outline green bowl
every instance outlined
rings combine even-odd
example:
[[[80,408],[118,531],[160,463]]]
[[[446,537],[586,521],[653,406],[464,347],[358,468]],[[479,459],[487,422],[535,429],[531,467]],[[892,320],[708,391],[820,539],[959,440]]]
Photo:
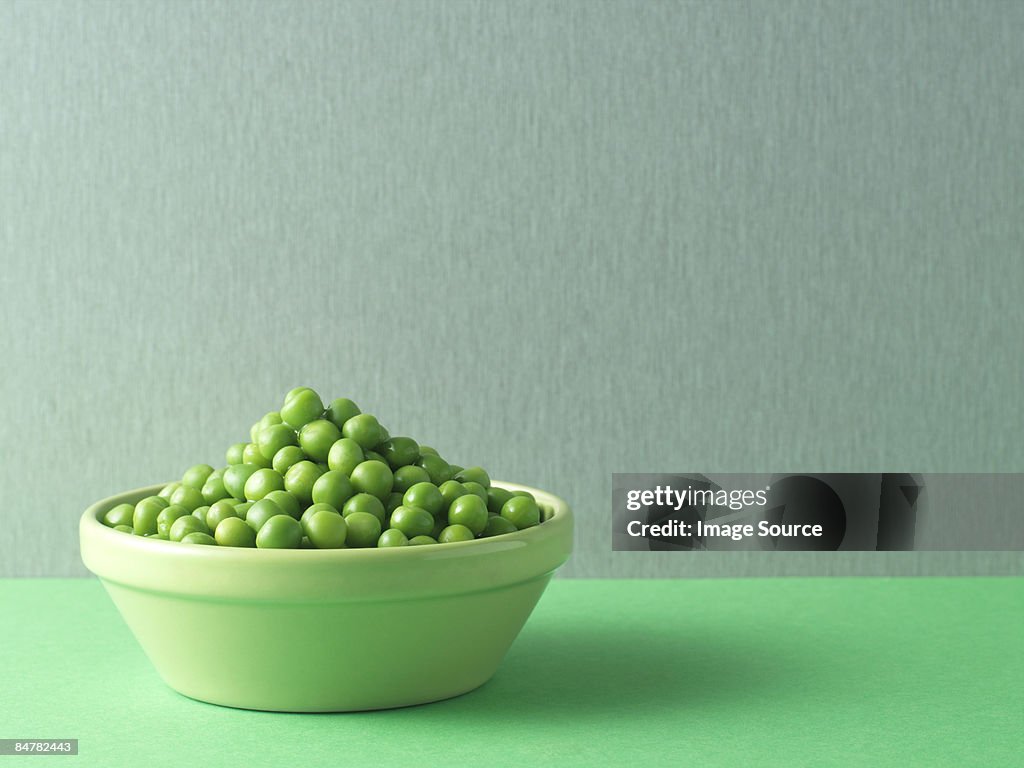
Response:
[[[541,506],[544,522],[536,527],[491,538],[433,546],[338,550],[265,550],[189,545],[131,535],[104,526],[99,520],[109,508],[159,493],[160,484],[100,500],[83,514],[80,524],[81,554],[85,565],[98,577],[165,683],[186,696],[221,705],[250,709],[298,712],[350,711],[399,707],[441,700],[470,691],[491,678],[556,570],[569,556],[572,544],[572,515],[566,502],[548,493],[512,483],[494,483],[505,489],[530,491]]]

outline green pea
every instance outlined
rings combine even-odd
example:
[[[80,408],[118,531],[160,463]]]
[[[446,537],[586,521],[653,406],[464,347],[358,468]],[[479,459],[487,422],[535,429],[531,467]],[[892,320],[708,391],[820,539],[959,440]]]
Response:
[[[434,518],[434,525],[429,535],[436,540],[440,534],[448,525],[445,514]]]
[[[117,524],[119,525],[113,526],[113,530],[115,530],[126,533],[133,534],[134,532],[132,527],[128,525],[124,524]]]
[[[289,515],[280,514],[267,520],[260,528],[256,536],[256,548],[294,549],[299,547],[303,534],[299,521]]]
[[[490,516],[482,534],[483,537],[491,537],[508,533],[513,533],[518,530],[514,524],[505,518],[498,515]]]
[[[377,547],[382,548],[386,547],[407,546],[410,541],[403,532],[397,529],[387,529],[382,532],[377,543]]]
[[[380,454],[372,450],[368,450],[364,452],[365,457],[364,461],[377,461],[383,463],[387,465],[387,460]]]
[[[149,535],[157,532],[157,520],[159,513],[169,505],[166,499],[156,496],[150,496],[139,501],[135,506],[132,523],[133,529],[141,535]]]
[[[462,470],[455,475],[455,479],[463,483],[472,482],[478,483],[485,488],[489,487],[491,483],[488,473],[480,467],[471,467]]]
[[[293,495],[303,505],[308,505],[312,500],[312,490],[315,483],[322,473],[321,468],[309,460],[304,460],[290,467],[284,477],[285,489]]]
[[[353,401],[347,398],[337,398],[328,406],[324,415],[329,420],[336,425],[339,429],[343,428],[345,422],[349,419],[360,414],[361,410]]]
[[[260,468],[271,468],[271,461],[264,456],[257,444],[253,442],[246,445],[242,455],[243,463],[253,464]]]
[[[271,426],[279,425],[283,423],[279,412],[269,412],[263,416],[258,423],[259,429],[265,429]]]
[[[160,497],[168,500],[174,491],[181,486],[181,482],[172,482],[162,488],[158,495]]]
[[[342,428],[342,435],[347,438],[353,439],[365,450],[372,449],[382,441],[382,429],[376,418],[369,414],[360,414],[347,419]]]
[[[329,470],[320,476],[315,482],[312,491],[311,496],[313,503],[327,503],[339,510],[343,508],[344,503],[356,493],[348,476],[339,471]]]
[[[288,445],[280,449],[274,456],[272,460],[272,468],[283,476],[290,467],[302,461],[306,460],[305,452],[297,445]]]
[[[277,504],[264,498],[264,499],[254,502],[246,514],[245,521],[254,531],[258,532],[271,518],[285,514]]]
[[[540,510],[534,499],[523,496],[514,496],[502,506],[501,516],[508,520],[519,530],[538,525],[540,521]]]
[[[244,486],[251,475],[261,468],[253,464],[245,463],[232,465],[226,468],[223,475],[223,482],[226,490],[236,499],[241,500],[245,500]]]
[[[456,524],[445,527],[440,533],[437,539],[439,543],[450,543],[474,540],[475,536],[470,529],[463,525]]]
[[[426,471],[429,476],[429,481],[435,485],[439,485],[452,479],[452,473],[450,465],[443,459],[436,455],[432,454],[423,454],[416,464]]]
[[[181,540],[182,543],[202,545],[217,545],[216,539],[207,533],[196,531],[185,535]]]
[[[490,514],[499,515],[505,502],[512,498],[512,493],[502,488],[496,486],[492,486],[486,489],[487,499],[487,507]]]
[[[348,518],[351,514],[358,513],[370,514],[377,518],[382,527],[386,519],[386,510],[384,504],[375,496],[365,493],[360,493],[354,495],[345,502],[341,510],[344,517]]]
[[[106,512],[103,517],[103,523],[109,527],[116,527],[120,525],[132,526],[134,517],[135,509],[131,504],[124,503],[115,506]]]
[[[309,518],[305,531],[311,543],[318,549],[332,549],[344,547],[347,534],[347,524],[344,518],[335,511],[319,510]]]
[[[193,515],[187,515],[179,518],[174,521],[171,526],[168,534],[171,541],[180,541],[185,535],[195,532],[200,532],[209,533],[209,529],[203,521]]]
[[[253,506],[254,502],[247,502],[240,502],[235,505],[235,511],[239,518],[244,521],[247,518],[248,510]]]
[[[238,518],[238,514],[234,506],[221,500],[210,506],[205,516],[205,521],[208,529],[215,532],[220,522],[230,517]]]
[[[363,450],[358,443],[350,438],[341,438],[332,445],[328,454],[327,462],[330,470],[342,472],[348,477],[356,467],[366,459]]]
[[[156,495],[151,495],[141,500],[139,504],[146,502],[157,505],[160,509],[165,508],[170,505],[169,499]]]
[[[291,390],[286,396],[285,402],[280,412],[283,422],[296,430],[300,429],[305,425],[319,418],[324,412],[324,407],[320,396],[314,391],[307,387],[302,387]]]
[[[424,535],[416,536],[408,540],[408,545],[413,546],[430,545],[439,543],[435,539],[430,536]]]
[[[172,505],[178,505],[186,508],[190,513],[199,507],[204,505],[205,501],[200,491],[192,486],[180,485],[172,494],[169,500]]]
[[[486,504],[488,500],[487,491],[485,487],[473,481],[463,482],[463,486],[467,493],[478,496]]]
[[[353,470],[350,480],[355,491],[359,493],[368,493],[384,501],[392,491],[394,476],[389,466],[385,463],[377,461],[364,461]]]
[[[270,460],[272,464],[274,458],[278,451],[285,447],[298,445],[298,440],[295,431],[287,425],[281,423],[265,427],[260,431],[255,442],[258,449],[264,458]]]
[[[305,534],[310,519],[316,514],[321,511],[326,511],[335,514],[339,514],[337,509],[330,505],[325,503],[318,503],[312,505],[305,510],[300,517],[300,524]]]
[[[310,459],[320,462],[326,462],[331,448],[335,442],[341,438],[341,431],[331,422],[324,419],[319,419],[311,422],[302,427],[298,434],[298,443]]]
[[[418,535],[428,535],[432,531],[434,524],[433,516],[425,510],[417,507],[403,505],[394,510],[389,521],[389,527],[401,530],[407,537],[412,538]]]
[[[394,482],[393,487],[395,492],[404,493],[414,485],[425,482],[429,483],[430,479],[429,474],[419,466],[411,465],[401,467],[394,472]]]
[[[243,520],[239,518],[225,518],[215,529],[214,536],[216,543],[222,546],[237,547],[256,547],[256,532]]]
[[[468,494],[458,498],[453,502],[448,511],[448,522],[452,525],[463,525],[476,535],[481,534],[486,525],[488,517],[486,504],[478,495]]]
[[[398,493],[393,491],[388,497],[388,498],[384,503],[384,509],[387,515],[390,515],[397,507],[402,505],[403,501],[403,493]]]
[[[444,508],[447,509],[458,498],[468,493],[463,485],[459,482],[454,480],[443,482],[439,488],[444,501]]]
[[[242,442],[231,445],[227,450],[225,456],[226,463],[228,466],[243,463],[243,453],[247,444]]]
[[[452,473],[453,478],[457,478],[458,474],[463,471],[464,468],[458,465],[453,463],[449,463]]]
[[[209,504],[198,508],[192,512],[192,515],[197,518],[205,524],[207,515],[210,508]]]
[[[231,496],[224,485],[222,472],[214,472],[205,482],[200,491],[205,502],[211,505],[217,501]]]
[[[434,516],[440,515],[444,508],[444,499],[439,489],[430,482],[421,482],[412,486],[404,492],[403,501],[404,505],[422,508]]]
[[[527,491],[520,490],[516,490],[511,492],[513,496],[519,496],[535,500],[533,494]]]
[[[214,468],[207,464],[197,464],[186,470],[181,481],[183,485],[194,488],[198,490],[202,488],[208,478],[214,472]]]
[[[431,455],[435,456],[439,456],[438,451],[434,448],[428,445],[423,445],[421,444],[419,448],[421,456]]]
[[[262,468],[253,473],[246,481],[244,487],[244,493],[247,500],[257,501],[263,498],[272,491],[284,490],[285,486],[284,478],[278,473],[272,469]]]
[[[393,470],[404,466],[413,464],[419,460],[420,456],[418,443],[410,437],[393,437],[381,444],[379,451],[384,457]]]
[[[347,528],[346,542],[349,547],[356,548],[367,548],[375,546],[381,534],[381,523],[374,515],[362,512],[355,512],[345,517]]]
[[[157,521],[157,533],[163,536],[169,536],[169,532],[172,525],[176,520],[191,515],[188,509],[178,505],[170,505],[164,509],[158,514]]]
[[[287,491],[283,490],[275,490],[265,494],[264,499],[272,501],[279,506],[283,513],[288,514],[297,519],[301,516],[301,505],[297,498]]]

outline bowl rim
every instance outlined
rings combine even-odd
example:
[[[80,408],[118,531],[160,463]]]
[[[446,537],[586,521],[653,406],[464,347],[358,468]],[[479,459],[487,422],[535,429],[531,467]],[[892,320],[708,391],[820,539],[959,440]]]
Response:
[[[432,559],[431,555],[441,544],[408,547],[319,549],[258,549],[254,547],[233,547],[193,545],[187,549],[207,553],[237,554],[258,558],[276,557],[281,560],[312,557],[330,558],[393,557]],[[87,527],[92,535],[108,537],[111,542],[123,543],[129,546],[158,547],[170,554],[181,552],[180,543],[151,537],[132,535],[127,540],[124,532],[115,530],[100,522],[99,516],[120,503],[129,503],[121,499],[138,496],[142,498],[156,494],[169,483],[162,483],[127,491],[104,498],[90,505],[82,515],[82,525]],[[457,548],[479,547],[493,541],[532,540],[542,528],[552,523],[559,524],[572,517],[568,503],[551,493],[521,484],[492,479],[491,484],[510,491],[525,491],[531,493],[547,517],[540,525],[497,536],[443,544],[446,552],[453,552]]]
[[[118,532],[99,521],[102,514],[119,503],[134,503],[161,490],[167,483],[143,487],[104,498],[90,505],[82,514],[79,525],[81,554],[85,566],[102,580],[152,592],[241,599],[292,599],[297,595],[319,600],[326,589],[346,600],[397,599],[419,595],[427,589],[464,592],[495,588],[549,574],[567,560],[572,548],[573,515],[565,500],[541,489],[506,481],[492,481],[492,485],[508,490],[524,490],[534,495],[546,518],[541,524],[515,532],[471,541],[409,547],[344,549],[265,549],[192,545]],[[482,584],[478,574],[487,573]]]

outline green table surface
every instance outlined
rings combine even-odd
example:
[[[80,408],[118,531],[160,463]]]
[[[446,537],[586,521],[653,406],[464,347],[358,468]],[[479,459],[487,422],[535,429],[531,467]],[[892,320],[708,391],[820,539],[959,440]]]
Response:
[[[1024,580],[978,579],[822,579],[633,581],[555,580],[493,679],[475,692],[444,702],[398,710],[354,714],[302,715],[231,710],[190,700],[168,689],[154,672],[97,580],[0,580],[3,676],[0,685],[0,738],[79,738],[80,755],[38,758],[75,765],[494,766],[696,765],[703,766],[1017,766],[1024,764]],[[240,637],[231,652],[259,654],[259,637]],[[329,662],[332,649],[311,649]],[[226,649],[197,648],[196,653],[221,653]],[[436,663],[458,664],[457,654]]]

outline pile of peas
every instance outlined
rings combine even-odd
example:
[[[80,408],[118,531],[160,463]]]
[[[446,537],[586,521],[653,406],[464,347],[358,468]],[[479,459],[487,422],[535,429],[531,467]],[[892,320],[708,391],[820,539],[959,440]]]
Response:
[[[496,536],[535,526],[542,522],[539,508],[532,494],[492,487],[487,472],[479,467],[464,468],[445,461],[435,450],[408,437],[392,437],[373,415],[363,413],[351,399],[337,398],[325,407],[319,395],[307,386],[289,391],[280,410],[268,413],[250,428],[250,443],[236,443],[226,450],[226,467],[218,469],[203,463],[189,468],[180,479],[134,505],[121,504],[106,512],[102,522],[120,532],[192,544],[266,548],[368,548],[442,544]]]

